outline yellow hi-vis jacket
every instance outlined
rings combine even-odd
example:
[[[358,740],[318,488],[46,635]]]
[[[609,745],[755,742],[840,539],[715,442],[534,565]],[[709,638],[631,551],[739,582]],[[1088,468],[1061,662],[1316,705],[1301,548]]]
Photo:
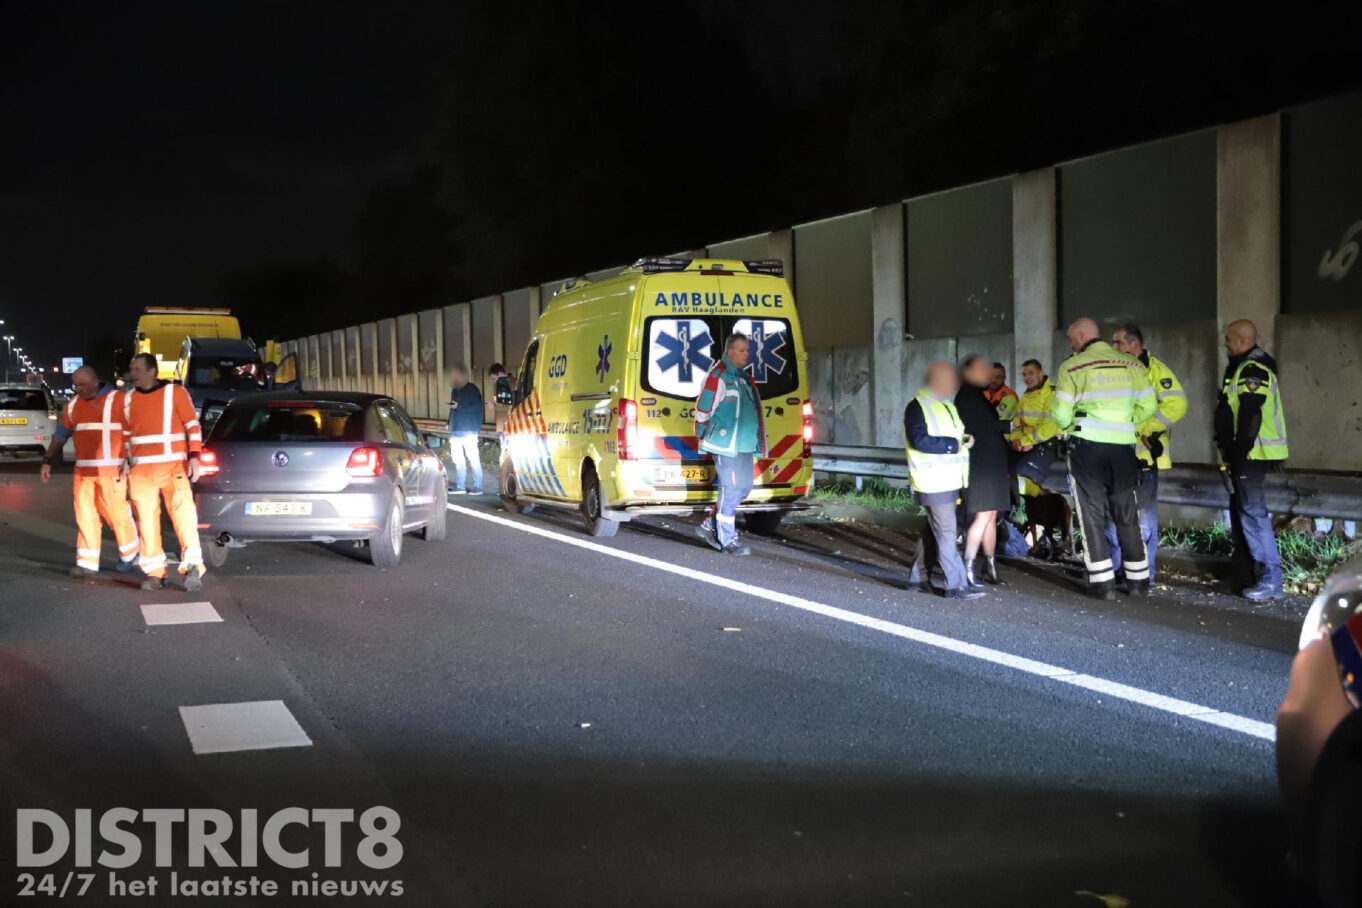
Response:
[[[1137,426],[1137,432],[1140,437],[1136,447],[1137,455],[1143,462],[1154,464],[1159,470],[1168,469],[1172,466],[1170,438],[1172,426],[1186,415],[1188,404],[1186,393],[1172,370],[1162,361],[1146,351],[1141,358],[1148,368],[1149,378],[1156,397],[1156,410],[1149,418]],[[1164,433],[1160,439],[1163,449],[1156,462],[1143,440],[1160,432]]]
[[[1018,412],[1012,423],[1013,430],[1009,435],[1009,440],[1024,446],[1035,446],[1051,439],[1060,434],[1059,426],[1055,423],[1051,410],[1055,389],[1054,385],[1046,376],[1038,388],[1026,391],[1021,397]]]
[[[1103,340],[1094,339],[1062,363],[1051,413],[1060,428],[1069,432],[1070,437],[1095,442],[1134,446],[1137,441],[1136,427],[1152,416],[1157,402],[1146,367],[1135,358],[1116,350]]]

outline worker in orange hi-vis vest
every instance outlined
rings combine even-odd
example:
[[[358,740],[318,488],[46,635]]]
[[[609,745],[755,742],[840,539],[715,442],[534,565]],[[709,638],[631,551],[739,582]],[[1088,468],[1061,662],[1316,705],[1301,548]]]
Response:
[[[191,397],[182,386],[158,380],[156,357],[145,353],[134,356],[131,367],[132,389],[124,392],[122,411],[123,432],[129,447],[129,490],[141,535],[140,565],[147,576],[142,589],[158,589],[165,585],[166,559],[161,540],[161,504],[163,499],[180,544],[180,570],[186,591],[201,590],[204,567],[191,485],[200,475],[199,456],[202,446],[202,433]]]
[[[89,578],[98,573],[102,543],[102,520],[113,529],[120,557],[115,570],[123,574],[135,568],[139,550],[138,537],[127,499],[126,481],[122,473],[125,459],[125,444],[119,410],[122,406],[121,396],[113,386],[99,381],[97,372],[84,365],[72,374],[75,395],[63,410],[40,470],[42,483],[50,482],[52,462],[69,438],[73,440],[76,459],[74,471],[73,498],[77,526],[76,565],[70,572],[72,577]]]

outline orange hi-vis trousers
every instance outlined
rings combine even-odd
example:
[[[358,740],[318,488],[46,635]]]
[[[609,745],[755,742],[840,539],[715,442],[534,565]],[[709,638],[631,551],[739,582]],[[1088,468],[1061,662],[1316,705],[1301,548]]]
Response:
[[[204,572],[202,551],[198,533],[196,509],[185,463],[177,462],[133,465],[129,477],[129,489],[141,536],[140,566],[147,576],[164,578],[166,574],[166,558],[161,539],[161,504],[163,499],[180,545],[180,574],[196,569],[201,576]]]
[[[78,474],[74,478],[73,495],[77,529],[76,565],[90,571],[98,571],[102,544],[102,522],[106,522],[113,530],[121,561],[130,562],[137,557],[139,549],[138,536],[129,506],[125,481],[118,475],[93,476]]]

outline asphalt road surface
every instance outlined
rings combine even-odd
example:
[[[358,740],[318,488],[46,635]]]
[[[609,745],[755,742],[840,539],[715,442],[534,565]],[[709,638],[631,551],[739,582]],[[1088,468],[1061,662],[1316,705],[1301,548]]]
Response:
[[[724,557],[701,544],[685,519],[638,520],[612,540],[589,540],[570,514],[508,515],[491,496],[452,499],[448,541],[408,539],[402,565],[380,572],[350,546],[259,545],[236,551],[195,596],[175,589],[148,594],[110,571],[91,583],[68,579],[74,544],[68,473],[42,487],[32,464],[0,466],[0,803],[9,873],[0,903],[187,904],[166,891],[173,870],[181,881],[274,879],[284,894],[239,897],[229,904],[1146,906],[1303,904],[1289,877],[1275,789],[1271,724],[1299,629],[1296,609],[1235,606],[1197,590],[1170,586],[1147,601],[1089,602],[1058,572],[1026,565],[1005,568],[1006,586],[977,602],[954,603],[905,590],[909,539],[893,532],[819,521],[798,522],[773,539],[752,539],[751,558]],[[78,867],[74,843],[50,868],[16,868],[16,809],[47,808],[76,828],[76,811],[127,808],[220,808],[239,826],[246,810],[265,820],[283,808],[365,810],[380,804],[400,815],[401,861],[389,869],[366,868],[353,824],[344,828],[336,867],[325,866],[320,822],[285,828],[282,845],[311,848],[303,868],[191,867],[186,835],[173,827],[162,867],[154,862],[152,825],[135,825],[146,851],[117,881],[158,879],[155,896],[111,896],[108,867]],[[281,729],[234,713],[216,743],[191,738],[185,706],[270,703]],[[402,895],[289,895],[291,881],[401,881]],[[206,601],[220,621],[150,626],[141,605]],[[64,898],[18,897],[23,872],[71,888]],[[255,732],[298,746],[230,750]]]

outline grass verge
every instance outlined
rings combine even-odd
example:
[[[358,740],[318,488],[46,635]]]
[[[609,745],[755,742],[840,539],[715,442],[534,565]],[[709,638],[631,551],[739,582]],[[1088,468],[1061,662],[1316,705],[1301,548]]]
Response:
[[[857,490],[853,479],[838,477],[816,483],[811,500],[821,504],[852,506],[913,514],[923,513],[923,509],[916,503],[910,489],[892,486],[882,479],[871,479],[864,482],[861,489]]]
[[[1288,592],[1299,594],[1316,594],[1332,571],[1339,565],[1362,552],[1362,541],[1349,542],[1345,537],[1329,534],[1323,535],[1286,529],[1277,535],[1277,544],[1281,559],[1284,585]],[[1209,527],[1195,528],[1165,527],[1160,530],[1160,545],[1206,555],[1230,555],[1233,551],[1233,541],[1229,528],[1219,523]]]

